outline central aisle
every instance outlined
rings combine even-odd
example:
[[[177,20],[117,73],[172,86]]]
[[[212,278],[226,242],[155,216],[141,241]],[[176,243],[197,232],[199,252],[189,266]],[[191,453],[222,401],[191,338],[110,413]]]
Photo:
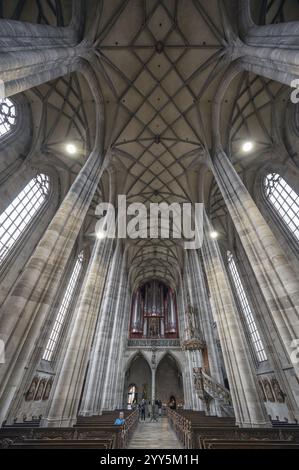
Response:
[[[181,449],[183,448],[176,436],[174,432],[169,425],[167,417],[162,417],[164,418],[160,418],[158,422],[139,422],[136,430],[133,435],[128,449]]]

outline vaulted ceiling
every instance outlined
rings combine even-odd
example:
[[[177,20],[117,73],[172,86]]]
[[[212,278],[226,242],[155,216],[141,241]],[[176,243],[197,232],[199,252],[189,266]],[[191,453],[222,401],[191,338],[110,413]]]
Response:
[[[111,150],[112,160],[118,174],[118,193],[127,195],[128,202],[179,202],[198,201],[199,193],[197,179],[205,147],[210,145],[210,119],[211,103],[225,66],[223,59],[225,43],[220,11],[217,2],[167,1],[142,2],[138,0],[121,2],[103,2],[98,34],[94,40],[97,58],[95,65],[99,73],[100,82],[105,95],[111,121],[111,128],[107,129],[106,144]],[[182,249],[174,240],[139,240],[130,243],[129,255],[133,286],[152,278],[160,278],[176,285],[182,260]]]
[[[91,41],[94,53],[92,62],[97,73],[105,101],[105,146],[116,172],[117,194],[127,194],[128,202],[184,202],[200,200],[199,174],[202,170],[204,152],[211,147],[211,103],[228,64],[225,57],[227,23],[236,30],[236,0],[108,0],[98,1],[86,0],[85,36]],[[34,111],[42,103],[42,112],[33,113],[44,159],[53,164],[71,178],[78,172],[92,146],[95,131],[94,127],[95,119],[92,99],[87,85],[79,75],[73,74],[37,88],[29,94]],[[254,138],[259,150],[273,144],[273,106],[283,99],[284,88],[280,85],[244,72],[236,78],[226,97],[223,127],[233,158],[245,167],[251,161],[243,162],[239,144],[245,139]],[[159,278],[176,286],[183,257],[182,248],[174,240],[129,240],[129,267],[133,286],[152,278]],[[59,25],[67,25],[71,14],[71,0],[27,1],[0,2],[0,15],[17,19]],[[296,19],[299,6],[297,0],[252,1],[255,20],[260,24]],[[64,154],[65,141],[75,141],[81,151],[75,160]],[[104,194],[106,182],[101,187]]]

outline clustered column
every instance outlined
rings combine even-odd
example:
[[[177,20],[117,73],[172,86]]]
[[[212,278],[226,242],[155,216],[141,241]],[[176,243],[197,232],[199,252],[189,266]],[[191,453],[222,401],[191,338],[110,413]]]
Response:
[[[240,426],[259,427],[266,426],[268,422],[261,398],[258,391],[258,386],[254,366],[251,362],[247,344],[239,315],[231,291],[228,278],[223,263],[217,242],[209,237],[211,230],[210,222],[205,214],[204,217],[205,236],[202,250],[207,278],[212,298],[222,348],[236,417],[236,421]]]
[[[193,372],[193,369],[202,366],[202,359],[200,351],[185,350],[184,352],[186,364],[186,380],[187,382],[186,387],[188,390],[188,395],[185,396],[185,407],[195,410],[204,410],[204,405],[198,396],[195,387]],[[185,253],[184,270],[181,279],[180,312],[180,329],[182,341],[190,339],[190,331],[187,316],[187,311],[190,306],[188,304],[188,294],[191,290],[189,285],[190,279],[188,269],[188,256],[186,251]]]
[[[15,285],[9,297],[1,309],[0,325],[1,337],[5,344],[6,354],[6,363],[0,366],[0,404],[1,414],[0,418],[4,419],[10,402],[19,383],[28,359],[54,298],[57,289],[77,237],[99,182],[103,170],[102,165],[104,151],[103,146],[103,128],[104,108],[100,88],[96,76],[90,66],[86,63],[82,63],[81,73],[87,78],[95,100],[97,120],[97,133],[94,148],[57,212]]]
[[[118,356],[122,347],[122,329],[126,318],[129,317],[129,311],[125,312],[126,290],[127,285],[126,278],[126,257],[123,252],[123,247],[121,241],[118,241],[105,287],[102,304],[100,309],[93,347],[91,352],[90,363],[82,403],[80,410],[80,414],[85,415],[96,415],[101,413],[103,409],[113,409],[114,401],[114,391],[115,383],[114,374],[117,373],[117,366]]]
[[[239,12],[240,32],[243,40],[237,40],[234,45],[234,56],[240,60],[243,69],[285,84],[291,86],[292,81],[299,78],[299,22],[291,22],[261,26],[257,26],[252,20],[250,8],[250,0],[239,0]]]
[[[0,98],[10,96],[69,73],[80,68],[79,58],[85,56],[87,51],[86,43],[80,43],[82,26],[84,18],[84,5],[82,0],[73,0],[72,21],[68,27],[54,27],[46,25],[34,24],[4,19],[0,19],[0,61],[1,65],[0,78]]]
[[[201,318],[201,323],[204,336],[207,346],[210,371],[212,378],[219,383],[222,383],[222,377],[216,342],[213,332],[213,319],[211,307],[209,300],[208,294],[203,275],[203,268],[200,263],[199,254],[197,251],[191,251],[189,255],[191,269],[192,269],[193,288],[194,294],[197,300],[197,304],[199,307],[199,314]]]
[[[86,372],[100,304],[102,299],[103,292],[107,279],[107,275],[112,257],[114,240],[108,238],[101,240],[97,240],[92,255],[87,271],[82,290],[75,314],[75,319],[73,324],[68,346],[57,378],[54,384],[54,391],[49,412],[48,417],[44,419],[44,425],[53,426],[70,426],[74,424],[76,420],[83,383]]]
[[[290,357],[292,353],[291,343],[299,337],[299,299],[298,280],[295,273],[269,227],[257,207],[224,151],[219,147],[214,155],[212,170],[234,224],[263,294],[285,347]],[[299,372],[299,365],[294,364],[294,368]]]

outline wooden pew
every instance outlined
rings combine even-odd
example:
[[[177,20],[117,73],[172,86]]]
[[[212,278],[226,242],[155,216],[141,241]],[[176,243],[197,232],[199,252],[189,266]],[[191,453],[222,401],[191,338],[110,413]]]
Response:
[[[53,428],[17,427],[9,426],[0,429],[0,447],[5,448],[9,448],[12,446],[26,446],[28,448],[36,445],[36,449],[42,446],[47,446],[58,447],[67,446],[67,448],[77,447],[83,445],[90,448],[94,445],[94,448],[100,448],[99,446],[113,445],[109,448],[121,449],[126,447],[131,436],[138,422],[138,410],[125,412],[125,426],[114,426],[115,419],[119,416],[119,412],[109,412],[100,416],[84,417],[78,417],[77,425],[71,428]]]
[[[93,442],[95,446],[100,446],[108,441],[113,446],[110,448],[122,448],[123,442],[122,430],[121,427],[115,426],[105,427],[101,428],[97,427],[81,427],[80,429],[70,428],[41,428],[35,429],[31,428],[23,429],[18,428],[0,429],[0,448],[9,448],[13,445],[22,445],[30,442],[30,446],[35,442],[37,447],[38,447],[47,441],[47,445],[60,446],[61,443],[67,444],[69,441],[72,445],[75,441],[79,446],[82,441]]]
[[[230,441],[225,439],[221,440],[204,440],[204,449],[226,449],[224,450],[231,449],[252,449],[250,450],[257,449],[269,449],[273,450],[286,449],[299,449],[299,444],[293,443],[288,442],[290,441],[251,441]]]
[[[113,438],[109,439],[104,439],[99,440],[36,440],[25,440],[21,442],[14,443],[8,449],[113,449]]]
[[[283,441],[287,442],[291,445],[299,445],[299,429],[291,426],[264,428],[241,428],[237,427],[231,418],[221,418],[208,416],[204,416],[202,413],[186,411],[175,412],[172,410],[168,410],[168,416],[170,424],[176,433],[179,439],[183,444],[185,448],[194,449],[204,449],[207,442],[212,441],[214,446],[216,441],[226,442],[227,448],[231,442],[236,442],[236,447],[238,442],[250,442],[254,444],[258,442],[274,442],[278,445]]]
[[[110,412],[105,412],[101,415],[93,416],[79,416],[76,423],[75,428],[88,427],[92,426],[94,427],[103,429],[111,426],[119,416],[120,411],[117,411]],[[131,410],[125,410],[124,413],[125,422],[124,426],[120,426],[121,432],[121,440],[117,442],[118,448],[126,448],[131,437],[138,423],[139,413],[137,409],[133,411]]]
[[[203,427],[222,428],[232,428],[236,427],[234,419],[225,417],[223,418],[215,416],[207,416],[202,412],[197,412],[186,410],[180,410],[179,412],[175,412],[172,410],[168,410],[168,415],[171,425],[176,433],[179,439],[183,444],[185,448],[195,448],[193,441],[194,437],[194,433],[199,429]]]

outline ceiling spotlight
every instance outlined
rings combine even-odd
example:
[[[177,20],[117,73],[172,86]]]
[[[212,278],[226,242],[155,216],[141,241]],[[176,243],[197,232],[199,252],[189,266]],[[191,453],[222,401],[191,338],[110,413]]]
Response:
[[[248,141],[244,143],[242,147],[243,152],[246,152],[247,153],[252,151],[254,146],[253,143],[254,142]]]
[[[218,237],[218,232],[214,231],[213,230],[210,234],[210,237],[213,239],[217,239]]]
[[[66,145],[66,150],[70,155],[74,155],[77,151],[77,147],[74,144],[70,143]]]
[[[97,230],[96,235],[96,237],[100,240],[102,240],[106,238],[106,234],[105,232],[101,230]]]

